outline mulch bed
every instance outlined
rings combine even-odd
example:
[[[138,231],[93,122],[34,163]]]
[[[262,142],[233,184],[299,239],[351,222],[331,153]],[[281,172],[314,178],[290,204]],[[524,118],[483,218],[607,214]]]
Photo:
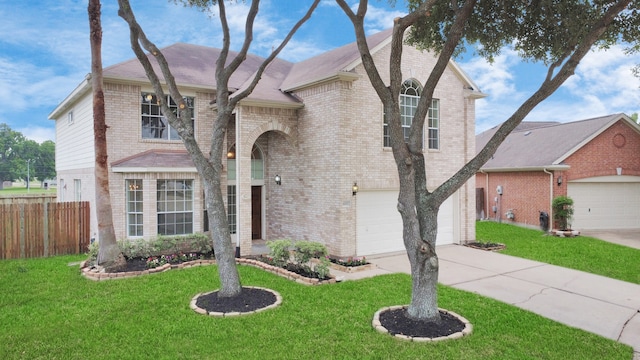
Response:
[[[114,269],[112,272],[116,273],[127,272],[141,271],[148,270],[147,266],[146,268],[147,260],[144,258],[126,258],[126,267],[118,269]],[[209,259],[215,259],[214,253],[203,254],[203,259],[211,260]],[[171,264],[176,265],[182,263],[182,260]]]
[[[308,268],[301,265],[292,263],[287,263],[282,269],[286,270],[299,275],[306,278],[313,279],[324,280],[328,280],[332,278],[330,277],[320,278],[317,272],[313,271],[308,271]],[[264,256],[259,255],[257,256],[251,256],[247,258],[249,258],[263,263],[269,265],[273,266],[273,262],[269,258]]]
[[[473,242],[465,244],[465,246],[477,249],[485,250],[490,251],[495,251],[502,250],[506,247],[504,244],[487,242]]]
[[[446,312],[440,311],[442,322],[439,324],[410,319],[406,313],[406,308],[399,308],[382,312],[379,319],[382,326],[384,326],[391,335],[399,334],[411,337],[421,337],[432,338],[445,337],[457,332],[461,332],[465,327],[465,323],[456,317]]]
[[[242,313],[255,311],[266,307],[276,303],[277,298],[272,292],[258,288],[248,288],[244,287],[239,296],[233,297],[219,297],[217,291],[199,296],[196,302],[197,307],[204,309],[208,312],[229,313],[234,312],[238,312]]]

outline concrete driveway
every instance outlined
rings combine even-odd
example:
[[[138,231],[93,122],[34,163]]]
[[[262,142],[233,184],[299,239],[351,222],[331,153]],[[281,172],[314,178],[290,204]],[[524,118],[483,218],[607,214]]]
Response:
[[[626,246],[635,248],[640,249],[640,228],[638,229],[627,229],[605,230],[589,230],[581,231],[581,236],[587,236],[596,238],[604,240],[610,242]]]

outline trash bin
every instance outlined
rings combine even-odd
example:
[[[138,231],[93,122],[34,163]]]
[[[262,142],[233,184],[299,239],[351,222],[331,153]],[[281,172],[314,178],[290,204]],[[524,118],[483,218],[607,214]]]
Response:
[[[549,229],[549,216],[547,212],[541,211],[539,216],[540,226],[543,231],[548,231]]]

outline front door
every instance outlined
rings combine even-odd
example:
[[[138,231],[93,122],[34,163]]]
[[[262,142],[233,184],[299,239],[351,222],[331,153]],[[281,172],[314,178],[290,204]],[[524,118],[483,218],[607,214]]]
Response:
[[[262,230],[262,205],[261,201],[262,197],[262,186],[252,186],[252,239],[261,239],[262,237],[261,228]]]

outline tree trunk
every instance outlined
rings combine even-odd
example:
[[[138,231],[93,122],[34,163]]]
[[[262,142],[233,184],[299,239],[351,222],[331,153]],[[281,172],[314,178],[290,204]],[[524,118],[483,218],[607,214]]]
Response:
[[[439,263],[435,248],[435,242],[437,234],[437,209],[429,211],[421,218],[416,210],[418,206],[412,181],[401,182],[401,187],[399,201],[399,208],[404,225],[403,234],[405,246],[410,264],[412,280],[412,296],[410,305],[407,312],[410,318],[430,322],[440,323],[441,319],[438,308],[437,295],[437,288],[439,269]],[[425,235],[421,236],[421,231],[424,227],[431,230]],[[412,174],[406,174],[413,179]],[[403,186],[408,188],[403,190]],[[411,209],[411,211],[404,210]]]
[[[415,251],[409,257],[411,266],[412,284],[412,293],[411,302],[408,311],[409,318],[439,323],[441,320],[438,308],[438,303],[437,288],[439,267],[438,258],[435,252],[423,253],[420,251]]]
[[[241,294],[242,289],[240,279],[235,260],[235,250],[233,245],[231,239],[226,211],[224,204],[220,181],[220,176],[213,175],[211,171],[204,171],[203,182],[205,190],[205,201],[213,244],[221,285],[218,295],[220,297],[233,297]]]
[[[93,96],[94,139],[95,157],[95,184],[99,242],[98,264],[105,266],[109,271],[125,265],[124,260],[118,247],[114,231],[109,188],[106,129],[103,83],[101,53],[102,33],[100,17],[100,0],[90,0],[88,7],[92,63],[92,73],[91,77]]]

